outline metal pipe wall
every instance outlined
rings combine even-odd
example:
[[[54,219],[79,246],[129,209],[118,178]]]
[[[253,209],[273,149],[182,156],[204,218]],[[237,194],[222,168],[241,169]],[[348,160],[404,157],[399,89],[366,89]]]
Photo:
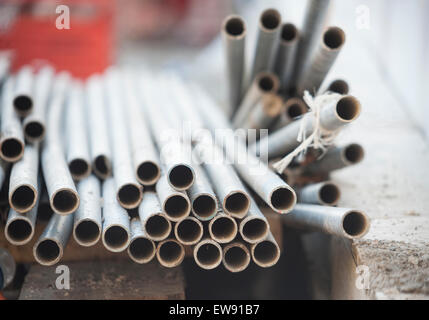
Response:
[[[298,198],[298,202],[302,203],[335,206],[338,202],[340,198],[340,189],[335,183],[331,182],[319,182],[321,183],[311,184],[304,187],[297,192]]]
[[[156,248],[155,244],[148,236],[143,229],[139,218],[135,218],[131,220],[130,228],[131,226],[131,236],[130,243],[127,250],[128,254],[133,261],[137,263],[142,264],[150,262],[155,256],[156,252]]]
[[[29,66],[24,66],[17,72],[16,77],[15,87],[13,97],[13,105],[16,113],[21,117],[25,117],[32,112],[33,108],[33,98],[34,78],[33,69]]]

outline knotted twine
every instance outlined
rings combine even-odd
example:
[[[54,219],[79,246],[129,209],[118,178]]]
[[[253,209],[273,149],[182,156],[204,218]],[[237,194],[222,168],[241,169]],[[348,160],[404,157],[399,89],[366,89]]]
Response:
[[[320,125],[320,115],[322,108],[330,104],[337,102],[341,96],[340,94],[329,92],[313,97],[308,91],[304,91],[303,99],[309,108],[309,111],[304,115],[300,121],[300,126],[296,141],[301,142],[293,151],[277,162],[272,165],[275,170],[280,174],[283,172],[297,155],[303,156],[309,147],[313,147],[315,149],[321,149],[323,155],[329,145],[331,145],[339,130],[327,130]],[[312,121],[313,125],[313,132],[306,138],[306,126],[309,121]]]

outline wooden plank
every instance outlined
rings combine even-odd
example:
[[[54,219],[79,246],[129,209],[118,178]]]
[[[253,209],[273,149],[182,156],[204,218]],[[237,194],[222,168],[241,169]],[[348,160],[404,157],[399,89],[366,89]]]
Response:
[[[96,261],[87,261],[85,262],[74,262],[66,263],[70,271],[70,290],[64,289],[60,290],[56,288],[56,280],[59,275],[55,271],[57,267],[44,267],[37,265],[32,266],[24,282],[19,299],[24,300],[46,299],[55,300],[64,300],[121,299],[145,300],[162,299],[185,299],[184,279],[181,268],[166,269],[154,263],[143,265],[132,264],[127,261],[110,261],[106,262]]]

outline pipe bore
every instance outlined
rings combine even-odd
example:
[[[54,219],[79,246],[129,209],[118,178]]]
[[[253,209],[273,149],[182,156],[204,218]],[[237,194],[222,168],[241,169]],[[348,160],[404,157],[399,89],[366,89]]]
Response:
[[[345,42],[345,35],[344,31],[340,28],[336,27],[331,27],[324,33],[323,38],[324,43],[329,49],[333,50],[337,50],[340,49]]]
[[[99,238],[100,238],[101,232],[99,225],[95,222],[91,220],[81,220],[76,226],[74,230],[74,237],[77,242],[81,245],[85,246],[89,246],[93,245],[98,242]]]
[[[63,254],[63,249],[60,244],[53,240],[49,239],[45,239],[37,244],[35,248],[35,255],[34,253],[35,258],[40,264],[48,266],[53,265],[59,261]]]
[[[343,80],[334,80],[330,85],[328,89],[328,91],[334,92],[343,95],[345,95],[349,93],[349,86],[347,82]]]
[[[222,249],[219,244],[212,240],[207,239],[200,242],[195,246],[194,251],[194,258],[197,265],[204,269],[209,270],[216,268],[222,261]]]
[[[359,102],[355,97],[351,96],[348,96],[341,98],[338,102],[336,106],[336,112],[339,118],[344,121],[350,122],[354,120],[359,116],[361,107]]]
[[[94,172],[99,178],[104,179],[111,175],[111,173],[112,169],[110,160],[105,156],[104,155],[100,155],[95,158],[95,159],[93,164]]]
[[[165,239],[170,234],[171,230],[171,224],[167,218],[162,215],[158,214],[151,216],[147,218],[144,224],[144,227],[145,231],[149,237],[155,241],[160,241]]]
[[[369,220],[367,216],[363,213],[358,211],[348,211],[343,218],[343,224],[342,222],[343,229],[347,237],[352,239],[359,238],[363,236],[368,232],[369,228]]]
[[[217,211],[217,203],[216,199],[212,196],[208,194],[206,195],[201,195],[199,196],[193,201],[192,206],[193,213],[198,217],[203,220],[207,220],[211,218]]]
[[[186,165],[177,165],[170,170],[168,177],[168,179],[173,188],[177,190],[185,190],[187,189],[193,184],[194,180],[194,173],[192,169],[188,166]]]
[[[147,263],[152,260],[156,253],[156,248],[154,243],[150,239],[139,237],[132,240],[128,248],[128,252],[131,259],[137,263]]]
[[[29,96],[25,95],[19,95],[14,98],[13,103],[15,110],[20,114],[27,114],[33,107],[33,102],[31,98]]]
[[[245,24],[242,18],[235,16],[228,18],[226,22],[224,27],[226,32],[229,36],[238,37],[244,34],[245,32]]]
[[[73,213],[78,207],[79,205],[79,199],[77,194],[75,191],[67,189],[63,189],[58,191],[53,195],[52,208],[56,213],[65,215]]]
[[[235,217],[240,218],[244,217],[248,211],[250,206],[250,201],[248,197],[245,193],[239,192],[233,192],[226,197],[224,201],[224,210],[229,214]]]
[[[183,260],[185,255],[185,251],[182,245],[175,240],[169,239],[170,240],[165,240],[158,244],[157,257],[160,264],[165,267],[174,267],[180,265]]]
[[[36,203],[37,197],[37,192],[34,188],[29,185],[22,185],[15,189],[12,194],[10,198],[11,207],[16,211],[20,213],[27,212],[33,208]]]
[[[73,159],[69,164],[69,169],[71,174],[74,179],[81,179],[89,175],[90,171],[90,166],[88,162],[86,160],[82,159]]]
[[[281,17],[278,11],[274,9],[270,9],[266,10],[261,14],[260,23],[263,29],[268,30],[273,30],[279,27],[281,22]]]
[[[290,23],[287,23],[282,26],[281,35],[281,37],[282,41],[286,42],[290,42],[294,40],[298,37],[298,33],[297,29],[294,25]]]
[[[201,240],[203,233],[203,226],[201,222],[197,219],[193,217],[188,217],[176,223],[175,228],[175,236],[179,242],[185,245],[191,245],[195,244]]]
[[[252,256],[254,261],[258,266],[266,268],[275,265],[278,261],[280,257],[280,250],[277,244],[271,241],[266,240],[255,244],[252,248]]]
[[[128,245],[129,239],[129,233],[123,227],[115,225],[108,227],[105,231],[103,235],[103,242],[107,249],[113,252],[120,252],[124,250]]]
[[[253,243],[260,241],[266,237],[269,231],[269,227],[267,221],[261,218],[255,217],[249,217],[243,221],[240,232],[243,238],[246,242]]]
[[[34,141],[35,140],[40,140],[45,134],[45,128],[43,124],[37,121],[31,121],[27,123],[26,123],[24,127],[24,131],[26,138]]]
[[[248,250],[245,245],[239,243],[235,243],[226,246],[224,250],[223,265],[224,263],[225,268],[231,272],[240,272],[246,269],[250,262],[250,255]]]
[[[32,237],[34,233],[34,229],[30,222],[26,219],[16,219],[7,224],[5,228],[5,234],[8,241],[15,245],[19,245],[27,243]]]
[[[270,201],[271,207],[275,210],[281,213],[286,213],[292,210],[292,209],[296,202],[296,196],[293,190],[290,189],[285,187],[280,187],[276,189],[271,193]]]
[[[258,85],[261,91],[266,92],[270,92],[274,90],[275,82],[273,78],[270,74],[263,74],[260,78],[258,82]]]
[[[235,221],[232,217],[225,215],[218,215],[211,220],[209,224],[209,231],[210,235],[213,239],[219,243],[227,243],[233,240],[237,233],[237,225]]]
[[[0,149],[2,153],[4,159],[10,162],[15,162],[21,158],[23,154],[24,150],[24,146],[22,142],[14,138],[6,138],[8,139],[4,139],[1,143],[1,147]]]
[[[338,187],[335,184],[331,183],[326,183],[320,188],[319,193],[319,197],[322,203],[328,205],[335,205],[339,201],[340,195],[340,191]]]
[[[160,169],[158,165],[156,163],[147,161],[140,164],[137,169],[137,177],[140,183],[144,185],[152,185],[156,183],[160,176]]]
[[[363,159],[364,155],[364,149],[358,144],[349,144],[344,150],[344,156],[345,160],[351,164],[355,164],[359,162]]]
[[[164,206],[164,210],[166,214],[171,220],[176,221],[177,221],[189,215],[190,209],[190,205],[188,199],[186,198],[182,195],[172,195],[172,196],[168,198],[165,202]]]
[[[118,201],[121,205],[122,206],[127,209],[132,209],[137,207],[141,201],[142,199],[142,193],[140,187],[134,184],[126,184],[121,187],[120,188],[117,195]]]

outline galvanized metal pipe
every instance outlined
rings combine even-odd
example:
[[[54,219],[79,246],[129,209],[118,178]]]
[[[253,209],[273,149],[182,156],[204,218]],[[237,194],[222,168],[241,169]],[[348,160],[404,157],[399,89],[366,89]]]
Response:
[[[106,88],[106,93],[108,101],[108,122],[111,129],[111,135],[110,133],[112,152],[113,175],[116,186],[116,197],[121,206],[127,209],[137,208],[141,201],[143,196],[143,189],[136,179],[133,168],[131,157],[132,156],[129,143],[129,138],[124,115],[122,111],[123,97],[123,91],[121,86],[119,70],[111,69],[106,74],[105,80]]]
[[[165,174],[162,174],[156,185],[156,191],[158,195],[161,206],[168,219],[172,221],[178,221],[185,218],[190,215],[191,205],[188,197],[184,191],[179,191],[171,187]]]
[[[296,50],[295,65],[291,85],[293,86],[301,82],[302,77],[310,62],[315,47],[319,42],[321,36],[326,22],[331,0],[309,0],[307,5],[306,12],[297,51]]]
[[[34,78],[33,69],[29,66],[24,66],[17,72],[16,77],[15,87],[13,97],[13,105],[16,113],[21,117],[25,117],[32,112],[33,108],[33,100]]]
[[[274,131],[284,127],[292,122],[301,116],[308,111],[308,107],[304,101],[300,98],[290,98],[286,100],[283,109],[278,120],[273,127]]]
[[[249,147],[252,151],[266,159],[275,157],[282,156],[294,150],[300,143],[297,139],[303,119],[301,119],[291,123],[287,126],[274,132],[267,137],[263,138]],[[339,129],[344,126],[355,120],[359,117],[361,108],[360,102],[354,96],[344,96],[338,95],[337,99],[333,99],[329,104],[323,106],[321,110],[319,122],[321,127],[325,130],[331,131]],[[305,132],[306,137],[314,131],[314,121],[306,121]],[[260,154],[266,150],[267,154]],[[261,146],[266,146],[267,148],[261,148]]]
[[[292,209],[296,202],[296,195],[292,188],[283,181],[266,165],[258,158],[248,151],[244,141],[237,140],[232,131],[224,129],[230,129],[230,125],[225,117],[220,110],[206,94],[199,88],[194,86],[194,91],[197,95],[198,103],[194,105],[199,106],[207,126],[212,132],[219,128],[224,130],[217,130],[216,134],[220,134],[223,140],[217,143],[222,143],[226,154],[243,180],[275,211],[279,213],[287,213]]]
[[[275,94],[265,94],[260,100],[254,107],[240,128],[245,129],[268,129],[280,114],[282,110],[283,106],[283,99],[279,95]]]
[[[286,92],[290,85],[294,66],[294,62],[296,57],[296,51],[298,47],[299,39],[300,36],[298,31],[294,24],[290,23],[284,23],[281,28],[279,45],[277,50],[274,67],[274,71],[278,76],[280,80],[280,85],[281,91]]]
[[[81,180],[78,184],[78,189],[81,199],[81,203],[74,215],[74,220],[73,235],[76,242],[82,246],[88,247],[96,244],[99,240],[101,236],[102,228],[101,197],[100,182],[95,176],[91,175]]]
[[[49,66],[45,66],[35,75],[34,92],[34,101],[33,112],[24,118],[23,125],[24,133],[26,140],[32,143],[38,142],[44,139],[46,132],[46,118],[47,114],[46,110],[48,105],[55,72],[53,68]]]
[[[209,223],[208,228],[210,236],[212,239],[219,243],[228,243],[232,241],[236,237],[238,230],[236,220],[230,216],[221,212],[219,212]]]
[[[345,33],[340,27],[330,27],[323,33],[323,40],[319,46],[312,61],[304,75],[301,82],[297,86],[298,92],[302,92],[307,89],[313,93],[317,93],[326,76],[333,65],[345,42]]]
[[[222,261],[225,268],[229,271],[235,273],[243,271],[247,268],[249,264],[251,259],[250,255],[249,250],[246,245],[239,241],[237,241],[228,244],[223,247],[223,257]]]
[[[288,215],[283,218],[283,222],[288,226],[294,228],[318,231],[350,239],[357,239],[362,237],[369,231],[370,223],[369,217],[364,212],[353,209],[314,205],[308,204],[297,204],[293,211]]]
[[[30,211],[36,204],[38,196],[39,197],[38,183],[39,153],[39,146],[26,145],[23,158],[14,164],[11,171],[9,186],[9,193],[8,195],[9,203],[12,209],[19,213],[24,213]]]
[[[139,218],[135,218],[131,220],[130,228],[131,226],[131,236],[130,243],[127,250],[129,257],[135,262],[141,264],[147,263],[151,261],[155,256],[156,252],[156,248],[155,244],[148,236],[145,232],[142,226]]]
[[[266,268],[274,266],[278,261],[280,257],[280,249],[278,245],[271,232],[270,231],[265,239],[259,242],[252,244],[250,248],[252,258],[255,263],[256,264],[261,267]]]
[[[14,209],[10,209],[4,230],[6,239],[12,244],[18,246],[27,244],[33,238],[35,229],[38,207],[37,203],[29,212],[23,213],[17,213]]]
[[[281,14],[275,9],[266,9],[260,14],[258,25],[258,33],[255,51],[253,59],[253,65],[251,71],[251,81],[259,73],[263,71],[267,71],[272,68],[274,61],[274,57],[277,47],[279,35],[281,31]]]
[[[257,205],[253,199],[251,199],[251,206],[248,213],[246,217],[239,222],[239,231],[241,236],[246,242],[251,243],[255,243],[260,241],[265,238],[269,232],[270,228],[269,224],[266,218]]]
[[[325,173],[344,168],[358,163],[362,161],[364,157],[364,150],[362,146],[356,143],[352,143],[344,146],[330,148],[324,155],[322,158],[308,165],[303,168],[303,172],[307,174]]]
[[[344,80],[340,79],[337,79],[330,83],[330,84],[327,90],[328,91],[336,93],[343,95],[347,95],[349,92],[349,87],[348,83]]]
[[[33,254],[35,259],[40,265],[51,266],[57,263],[61,260],[71,234],[73,226],[73,214],[65,215],[54,214],[40,237],[33,247]]]
[[[222,261],[222,247],[215,241],[209,238],[206,238],[197,243],[194,247],[193,252],[194,259],[197,265],[202,268],[206,270],[211,270],[219,266]]]
[[[235,128],[241,127],[245,122],[248,116],[265,94],[271,93],[275,93],[278,91],[280,84],[278,77],[274,73],[268,72],[261,72],[256,75],[250,87],[246,93],[235,114],[233,120],[233,124]]]
[[[112,252],[123,252],[128,246],[130,238],[130,223],[127,211],[120,205],[116,199],[116,190],[113,178],[109,178],[104,181],[102,188],[103,203],[102,218],[103,219],[102,238],[103,244],[106,249]]]
[[[143,230],[148,237],[154,241],[161,241],[165,239],[170,235],[172,228],[170,222],[161,208],[158,197],[156,193],[151,191],[145,191],[142,202],[139,207],[139,215]]]
[[[40,198],[38,203],[38,207],[37,220],[40,221],[44,222],[48,222],[54,213],[52,209],[50,204],[49,197],[45,184],[43,182],[43,187],[41,187],[41,189],[40,194],[41,192]]]
[[[173,239],[167,239],[158,243],[157,249],[156,253],[157,259],[161,265],[168,268],[172,268],[177,266],[181,264],[185,256],[185,249],[177,240]]]
[[[246,25],[244,19],[237,15],[229,15],[223,22],[221,31],[225,52],[226,70],[229,107],[229,116],[233,116],[241,100],[243,81],[245,66],[245,53]]]
[[[338,202],[340,198],[340,189],[335,183],[331,182],[321,182],[314,184],[308,185],[304,187],[297,192],[298,198],[298,202],[302,203],[313,204],[326,205],[335,206]]]
[[[2,101],[1,114],[1,125],[0,148],[0,157],[7,162],[15,162],[22,158],[24,151],[24,146],[25,146],[21,123],[13,108],[13,103],[14,77],[8,77],[3,85],[1,103]]]
[[[93,75],[87,80],[85,89],[86,93],[87,111],[89,134],[92,165],[94,172],[100,179],[105,179],[112,174],[111,151],[107,126],[107,117],[105,96],[103,90],[102,80],[100,75]]]
[[[203,235],[203,224],[199,220],[194,217],[189,216],[177,222],[174,227],[174,234],[177,240],[184,245],[193,245],[200,241]]]
[[[132,77],[128,72],[123,74],[125,103],[127,119],[131,144],[133,164],[136,178],[143,186],[153,185],[157,182],[160,176],[160,163],[158,153],[154,144],[148,127],[145,121],[142,109],[139,104],[137,96],[135,81],[133,81]]]
[[[67,215],[73,213],[79,206],[79,196],[67,165],[64,154],[62,137],[63,117],[63,108],[66,89],[69,83],[69,77],[67,73],[62,73],[56,78],[53,90],[53,95],[49,105],[47,136],[42,149],[41,160],[43,175],[48,191],[51,206],[55,213],[63,215]]]
[[[84,113],[84,103],[83,88],[81,83],[75,81],[71,87],[71,91],[66,110],[66,137],[67,141],[66,154],[67,163],[71,174],[74,180],[81,180],[88,176],[91,172],[91,163],[87,130]]]

